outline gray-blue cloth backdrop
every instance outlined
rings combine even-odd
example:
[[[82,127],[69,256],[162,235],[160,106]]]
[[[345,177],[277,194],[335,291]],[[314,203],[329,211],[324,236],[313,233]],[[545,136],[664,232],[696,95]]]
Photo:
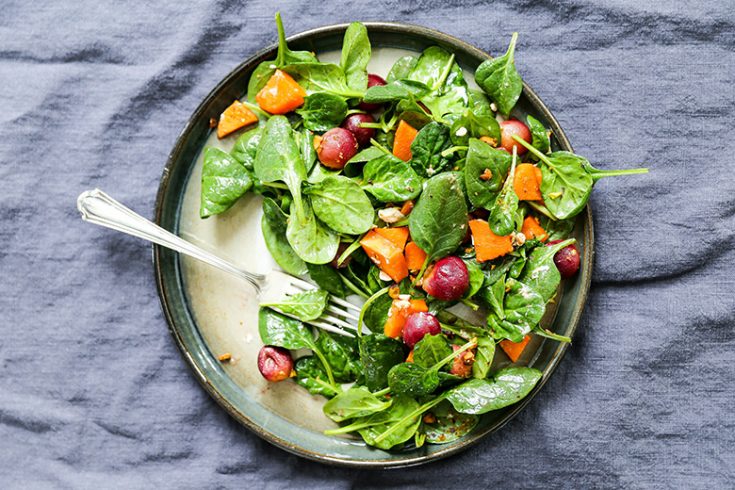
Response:
[[[570,487],[725,488],[735,479],[735,389],[735,267],[735,163],[735,10],[731,1],[560,0],[495,2],[467,1],[291,1],[27,2],[0,1],[0,474],[2,488],[62,487],[67,488],[327,488],[425,486],[453,488]],[[547,386],[518,418],[470,451],[430,466],[389,472],[336,469],[299,459],[265,443],[229,418],[197,384],[168,334],[155,289],[148,244],[81,222],[75,209],[76,195],[88,188],[101,187],[146,216],[151,216],[162,166],[176,138],[200,100],[239,62],[276,39],[273,13],[282,10],[288,34],[350,19],[408,21],[445,31],[496,54],[504,50],[512,31],[520,31],[517,63],[521,74],[555,113],[579,153],[605,168],[644,162],[652,169],[648,176],[602,181],[593,195],[597,253],[592,291],[574,345]]]

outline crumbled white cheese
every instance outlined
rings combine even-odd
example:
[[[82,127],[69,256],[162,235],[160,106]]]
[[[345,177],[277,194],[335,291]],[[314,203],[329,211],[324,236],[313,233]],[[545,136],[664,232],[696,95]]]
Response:
[[[490,107],[493,112],[497,112],[497,107],[495,103],[493,101],[490,105]]]
[[[392,207],[379,210],[378,213],[379,218],[384,222],[390,224],[395,223],[406,217],[405,216],[398,207]]]
[[[392,278],[387,274],[381,270],[379,273],[379,279],[382,281],[387,282],[392,280]]]
[[[458,128],[455,134],[458,137],[464,137],[466,134],[467,136],[468,131],[466,127],[462,126],[463,127]]]

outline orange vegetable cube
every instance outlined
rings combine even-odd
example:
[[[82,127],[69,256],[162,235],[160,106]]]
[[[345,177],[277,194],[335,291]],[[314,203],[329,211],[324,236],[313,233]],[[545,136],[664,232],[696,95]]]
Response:
[[[402,250],[404,249],[409,235],[409,231],[407,226],[402,227],[386,228],[375,228],[374,231],[390,241]]]
[[[513,185],[514,185],[514,190],[520,201],[537,201],[542,199],[540,188],[542,177],[541,169],[531,164],[519,164],[516,168]]]
[[[421,268],[426,259],[427,255],[415,242],[409,242],[405,248],[405,256],[407,264],[409,271],[414,272],[418,272]]]
[[[412,158],[411,145],[416,136],[418,131],[409,124],[403,120],[401,120],[396,131],[393,146],[393,155],[404,161],[408,161]]]
[[[502,349],[508,356],[512,362],[517,362],[521,354],[531,338],[530,335],[526,335],[521,342],[515,343],[509,340],[502,340],[499,344]]]
[[[368,256],[378,267],[382,271],[389,276],[396,282],[400,282],[403,279],[408,276],[408,270],[402,248],[400,248],[390,240],[378,233],[374,229],[370,231],[361,239],[360,244]]]
[[[294,110],[302,105],[307,94],[305,90],[288,74],[280,70],[276,70],[264,87],[260,90],[256,96],[256,100],[262,109],[272,114],[285,114]]]
[[[510,235],[504,236],[498,236],[494,234],[485,220],[476,219],[470,221],[469,224],[476,253],[476,258],[478,262],[488,261],[507,254],[513,251],[512,238]]]
[[[543,242],[548,241],[548,234],[540,224],[538,219],[533,216],[527,216],[524,220],[522,226],[521,232],[525,235],[526,239],[531,239],[535,238]]]
[[[220,139],[248,125],[258,122],[258,118],[256,114],[239,101],[236,100],[221,114],[217,126],[217,135]]]

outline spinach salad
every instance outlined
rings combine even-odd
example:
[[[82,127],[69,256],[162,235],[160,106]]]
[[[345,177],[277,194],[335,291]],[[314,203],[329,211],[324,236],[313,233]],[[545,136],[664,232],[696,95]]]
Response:
[[[481,91],[470,88],[453,54],[438,46],[398,59],[387,74],[368,74],[371,47],[365,26],[355,21],[346,30],[339,64],[323,63],[311,52],[289,50],[279,14],[275,15],[280,39],[275,59],[262,62],[252,73],[244,100],[235,102],[214,122],[219,137],[236,139],[230,153],[211,147],[204,151],[200,216],[205,218],[225,212],[242,196],[251,192],[263,196],[262,232],[268,249],[284,272],[309,277],[320,288],[260,306],[259,331],[263,344],[257,366],[268,381],[293,380],[311,393],[327,398],[323,414],[341,425],[326,434],[358,433],[368,445],[384,449],[450,442],[473,430],[481,414],[514,404],[531,392],[543,373],[517,363],[532,335],[569,343],[570,339],[538,325],[563,280],[578,271],[581,259],[572,234],[575,218],[584,208],[596,181],[603,177],[641,173],[646,169],[608,171],[595,169],[586,158],[553,148],[551,131],[530,115],[523,121],[511,117],[523,87],[514,62],[517,34],[513,35],[506,54],[478,65],[474,77]],[[357,335],[353,338],[316,330],[305,324],[323,314],[330,296],[364,298]],[[446,310],[459,302],[486,315],[485,324],[469,324]],[[308,349],[312,354],[293,360],[291,350]],[[508,357],[499,363],[508,367],[496,369],[493,362],[497,355]]]

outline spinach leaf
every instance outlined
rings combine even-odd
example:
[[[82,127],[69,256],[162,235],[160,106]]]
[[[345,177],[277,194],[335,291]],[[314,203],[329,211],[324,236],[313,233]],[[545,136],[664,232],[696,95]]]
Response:
[[[417,134],[411,145],[411,151],[412,157],[409,163],[414,170],[420,175],[425,177],[429,177],[438,173],[446,169],[449,164],[449,159],[441,154],[451,146],[451,141],[448,127],[435,121],[433,121],[422,128]]]
[[[345,74],[347,84],[352,90],[363,92],[367,89],[367,66],[371,56],[371,47],[366,27],[361,22],[353,22],[348,27],[345,33],[342,49],[340,65]]]
[[[287,221],[287,217],[273,199],[266,197],[263,201],[263,215],[261,221],[261,228],[266,245],[271,255],[280,267],[287,273],[297,276],[304,275],[307,271],[307,265],[294,252],[286,237]]]
[[[465,298],[470,298],[479,292],[483,285],[485,280],[485,276],[480,266],[475,259],[470,260],[464,260],[466,266],[469,274],[469,288],[465,294]]]
[[[317,155],[316,150],[314,147],[314,133],[305,127],[302,131],[294,133],[307,173],[311,173],[317,160]]]
[[[464,178],[469,200],[472,205],[478,208],[490,209],[494,204],[501,189],[506,175],[511,165],[512,157],[506,151],[494,149],[484,142],[474,138],[469,140],[469,147],[464,168]]]
[[[278,49],[276,59],[265,61],[259,64],[251,75],[248,85],[248,98],[251,102],[255,102],[255,96],[266,84],[277,68],[279,68],[287,64],[302,63],[309,63],[318,62],[313,53],[305,51],[291,51],[288,47],[286,42],[285,33],[279,11],[275,16],[278,33]]]
[[[363,336],[359,339],[359,351],[365,377],[364,383],[366,387],[372,391],[378,390],[387,386],[388,380],[388,373],[393,366],[402,362],[405,357],[402,343],[396,340],[382,334],[374,333],[374,334]]]
[[[381,411],[385,410],[391,406],[392,400],[383,400],[377,397],[366,388],[362,386],[354,386],[349,389],[341,393],[324,404],[322,412],[335,422],[341,422],[352,418],[365,417]]]
[[[540,160],[542,173],[541,191],[546,207],[556,219],[562,220],[573,217],[580,213],[588,201],[594,183],[598,180],[605,177],[648,173],[648,168],[602,171],[594,168],[586,158],[564,151],[558,151],[545,155],[521,138],[514,136],[514,140],[525,146],[528,150]]]
[[[407,55],[398,59],[391,68],[386,78],[386,82],[390,83],[396,80],[407,78],[416,65],[418,58],[411,55]]]
[[[479,379],[483,379],[487,377],[494,358],[496,348],[495,339],[488,337],[482,336],[477,338],[477,349],[475,353],[475,361],[472,366],[472,377]]]
[[[519,401],[528,395],[542,377],[542,373],[536,369],[525,367],[509,367],[500,371],[491,379],[473,379],[447,391],[447,399],[458,412],[469,414],[481,414],[500,409],[513,404]]]
[[[340,176],[330,176],[304,191],[310,196],[314,211],[319,219],[332,229],[340,233],[352,234],[354,235],[364,233],[372,227],[375,217],[375,212],[368,197],[358,184],[346,177]]]
[[[519,205],[519,200],[514,188],[514,179],[517,157],[513,154],[511,168],[503,186],[495,202],[494,206],[490,208],[490,214],[488,220],[489,225],[494,234],[500,236],[504,236],[508,235],[515,230],[516,222],[516,217]]]
[[[538,150],[543,153],[548,153],[550,150],[550,138],[549,133],[542,123],[529,114],[527,117],[528,127],[531,133],[532,140],[531,144]]]
[[[547,233],[548,237],[547,243],[556,240],[562,240],[567,238],[571,235],[575,225],[575,219],[559,220],[553,220],[545,216],[540,216],[540,224]]]
[[[449,402],[443,401],[431,410],[436,420],[433,422],[424,424],[423,429],[426,435],[426,441],[433,444],[444,444],[452,442],[470,433],[480,421],[476,415],[458,413]]]
[[[428,369],[413,363],[403,363],[395,365],[391,368],[388,374],[388,384],[392,393],[397,395],[424,396],[433,393],[439,386],[439,382],[438,371],[434,369]]]
[[[365,442],[372,446],[387,450],[412,438],[421,424],[421,414],[419,405],[413,398],[405,396],[396,396],[388,409],[373,415],[364,420],[358,418],[366,427],[358,431]],[[387,438],[382,436],[389,431]]]
[[[363,164],[372,160],[387,155],[384,151],[374,146],[369,146],[359,152],[352,158],[348,161],[342,171],[343,174],[348,177],[356,177],[361,174],[362,170]]]
[[[491,104],[485,93],[479,90],[474,90],[469,90],[469,105],[474,114],[481,116],[488,116],[495,117],[494,111],[492,109]]]
[[[261,339],[266,345],[271,345],[281,347],[288,349],[299,349],[303,348],[316,349],[317,347],[311,329],[307,328],[301,321],[291,318],[268,308],[260,308],[259,313],[259,331]]]
[[[326,131],[339,125],[344,119],[347,113],[348,106],[344,98],[332,94],[319,92],[306,96],[303,107],[295,111],[303,118],[303,124],[305,128],[314,131]]]
[[[455,120],[452,124],[450,133],[452,142],[455,145],[467,146],[471,137],[474,138],[487,137],[491,138],[497,142],[500,141],[500,126],[494,116],[490,115],[481,115],[477,114],[470,109],[465,109],[461,116]]]
[[[207,147],[205,151],[202,170],[200,217],[205,218],[226,211],[243,195],[253,186],[253,180],[248,170],[234,158],[224,151],[214,147]]]
[[[316,184],[322,181],[331,176],[337,176],[341,173],[338,169],[333,171],[328,169],[324,166],[320,164],[318,164],[313,166],[313,167],[307,178],[307,182],[312,184]]]
[[[351,382],[355,380],[361,372],[362,368],[360,363],[357,342],[356,338],[351,338],[339,335],[333,335],[326,331],[321,330],[317,339],[317,344],[321,352],[331,367],[335,380],[339,382]]]
[[[389,295],[385,294],[378,297],[366,307],[363,317],[363,322],[368,329],[373,332],[382,332],[387,319],[390,308],[392,304],[392,300]]]
[[[346,98],[354,98],[361,97],[366,93],[362,90],[356,90],[348,86],[345,74],[340,66],[334,64],[314,62],[312,63],[301,63],[284,66],[283,70],[290,74],[299,78],[299,83],[308,93],[323,92]]]
[[[321,290],[315,289],[294,294],[285,298],[279,302],[261,303],[260,307],[266,307],[275,308],[285,314],[296,317],[303,321],[310,321],[319,318],[327,307],[328,297],[328,292]]]
[[[503,307],[503,303],[505,295],[505,277],[504,275],[494,282],[489,282],[487,278],[486,278],[479,295],[480,297],[489,308],[491,312],[495,314],[501,320],[505,318]]]
[[[541,190],[545,205],[554,216],[559,219],[567,219],[579,214],[587,203],[594,183],[593,179],[583,168],[586,159],[568,152],[555,152],[542,159],[543,164],[541,165],[542,175]]]
[[[273,116],[268,121],[258,146],[256,157],[253,164],[255,173],[262,182],[269,182],[282,181],[287,185],[292,194],[297,214],[302,215],[301,183],[306,177],[306,170],[299,147],[296,143],[291,126],[285,116]],[[302,221],[304,216],[299,216]]]
[[[420,248],[426,252],[429,261],[443,257],[456,249],[465,237],[467,228],[468,212],[463,191],[456,173],[442,173],[427,180],[422,193],[414,209],[409,216],[409,229],[412,238]]]
[[[423,83],[411,80],[400,79],[387,84],[388,85],[370,87],[365,93],[363,100],[368,103],[376,103],[397,102],[403,100],[413,100],[418,99],[425,95],[429,92],[429,88]]]
[[[431,368],[448,356],[452,354],[452,348],[444,335],[439,334],[435,335],[425,335],[420,341],[415,344],[413,359],[415,365],[425,368]]]
[[[553,260],[554,256],[558,251],[567,246],[575,242],[574,238],[549,246],[541,246],[534,249],[530,255],[521,275],[519,280],[534,290],[543,298],[544,302],[548,301],[554,296],[561,281],[561,276]]]
[[[299,257],[306,262],[316,264],[324,264],[330,262],[336,255],[339,245],[339,236],[321,224],[315,216],[309,201],[305,199],[302,203],[303,208],[302,215],[299,216],[295,201],[291,204],[290,216],[287,227],[286,235],[290,245]]]
[[[521,78],[515,67],[514,60],[514,53],[518,35],[514,33],[507,51],[503,56],[483,62],[477,69],[475,73],[475,79],[477,83],[495,102],[501,114],[508,115],[515,105],[520,96],[523,86]]]
[[[371,194],[381,202],[399,202],[416,198],[421,191],[422,180],[410,166],[395,156],[381,153],[380,156],[369,161],[362,170],[365,182],[363,189]]]
[[[329,383],[328,376],[322,364],[318,358],[314,356],[306,356],[298,359],[295,363],[294,368],[296,372],[295,382],[299,385],[307,389],[311,394],[320,395],[330,398],[340,393],[337,388]]]
[[[311,278],[319,287],[340,298],[344,298],[348,293],[339,273],[334,268],[327,264],[313,264],[307,263],[306,267]]]
[[[430,93],[421,98],[422,103],[428,108],[435,117],[440,117],[446,114],[452,114],[461,113],[468,103],[469,97],[466,83],[461,69],[454,60],[454,55],[436,45],[426,49],[418,59],[408,78],[425,84],[430,88]]]
[[[505,281],[506,293],[504,300],[503,309],[505,318],[501,319],[496,315],[492,313],[488,316],[488,324],[492,331],[495,338],[506,338],[514,342],[521,342],[523,337],[536,327],[545,313],[545,302],[542,296],[529,286],[519,281],[510,278]]]
[[[253,164],[256,156],[259,143],[263,133],[263,126],[259,126],[241,134],[237,139],[233,148],[229,154],[249,170],[253,170]]]

